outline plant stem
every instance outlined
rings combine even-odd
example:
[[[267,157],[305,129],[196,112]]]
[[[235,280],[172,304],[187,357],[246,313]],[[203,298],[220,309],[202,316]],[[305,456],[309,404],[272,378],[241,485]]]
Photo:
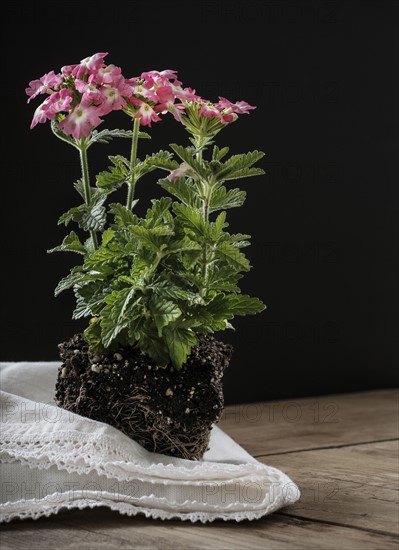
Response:
[[[139,134],[140,121],[139,117],[134,119],[133,134],[131,151],[130,164],[130,178],[128,184],[129,188],[128,189],[127,203],[126,206],[130,211],[132,208],[133,202],[136,183],[136,178],[135,169],[137,153],[138,138]]]
[[[205,241],[203,245],[202,258],[202,277],[204,284],[200,290],[200,295],[203,296],[205,295],[207,286],[208,268],[208,247]],[[205,222],[209,222],[209,199],[211,191],[209,182],[203,181],[203,189],[205,197],[202,201],[203,218]],[[203,139],[200,135],[197,140],[197,149],[201,149],[196,153],[196,159],[198,162],[202,162],[202,147],[204,143]]]
[[[82,139],[79,149],[80,159],[81,164],[82,176],[84,187],[84,193],[85,203],[87,206],[90,204],[91,196],[90,184],[89,175],[87,153],[87,148]],[[98,247],[98,242],[96,233],[94,230],[90,230],[90,235],[95,249],[99,248]]]

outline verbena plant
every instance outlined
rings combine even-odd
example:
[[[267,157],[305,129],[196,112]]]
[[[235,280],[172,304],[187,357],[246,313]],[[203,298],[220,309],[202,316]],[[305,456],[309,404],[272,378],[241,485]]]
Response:
[[[104,353],[122,346],[136,346],[161,366],[171,362],[177,370],[183,365],[200,335],[231,328],[230,321],[237,315],[255,314],[265,308],[260,299],[241,294],[238,281],[251,266],[242,249],[249,245],[250,235],[227,232],[226,211],[243,205],[247,193],[237,188],[227,188],[225,184],[237,179],[264,174],[263,170],[254,166],[265,154],[259,151],[229,156],[229,147],[219,148],[214,142],[215,135],[239,117],[255,108],[244,102],[232,103],[222,97],[216,104],[202,98],[189,88],[183,88],[174,71],[149,71],[136,78],[125,79],[120,68],[104,63],[105,53],[97,53],[75,65],[63,67],[58,75],[51,72],[32,82],[27,89],[29,101],[40,94],[47,94],[47,99],[36,109],[31,127],[50,119],[52,130],[56,136],[78,150],[83,175],[74,185],[83,202],[61,216],[59,223],[75,223],[90,236],[83,242],[74,230],[66,236],[61,245],[49,251],[70,251],[81,255],[82,261],[56,286],[55,295],[72,288],[77,300],[73,318],[90,317],[85,337],[94,353]],[[168,112],[190,133],[190,146],[170,145],[171,151],[160,151],[141,159],[137,155],[138,140],[151,137],[140,130],[140,126],[150,126]],[[95,143],[105,143],[116,137],[130,138],[132,143],[130,159],[118,155],[109,157],[111,164],[108,170],[97,174],[94,186],[90,183],[86,151]],[[143,176],[157,168],[166,171],[168,176],[157,183],[172,196],[153,201],[144,218],[134,213],[136,184]],[[133,130],[94,130],[112,110],[121,110],[133,119]],[[121,186],[127,187],[126,203],[106,202],[110,195]]]

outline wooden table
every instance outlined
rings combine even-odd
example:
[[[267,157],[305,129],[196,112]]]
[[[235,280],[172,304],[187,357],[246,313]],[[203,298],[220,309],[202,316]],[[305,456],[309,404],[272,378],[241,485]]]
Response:
[[[122,516],[105,508],[65,512],[51,518],[32,521],[15,522],[0,527],[1,550],[12,549],[111,549],[132,548],[185,550],[190,549],[279,549],[398,550],[398,392],[391,390],[373,392],[335,395],[306,399],[232,406],[226,408],[221,427],[260,461],[282,469],[300,486],[302,497],[297,504],[255,522],[227,523],[222,521],[205,525]]]

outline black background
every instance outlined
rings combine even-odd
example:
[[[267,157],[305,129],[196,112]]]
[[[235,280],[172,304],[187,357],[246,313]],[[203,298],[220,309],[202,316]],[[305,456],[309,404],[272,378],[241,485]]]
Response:
[[[73,303],[72,294],[53,299],[53,288],[73,263],[75,258],[61,254],[48,256],[45,251],[59,243],[67,231],[56,224],[59,215],[79,201],[71,184],[80,176],[76,152],[53,137],[47,124],[28,130],[37,100],[26,106],[24,91],[28,81],[98,51],[110,51],[107,61],[121,66],[127,78],[149,69],[176,68],[185,85],[195,87],[200,94],[216,100],[219,95],[257,105],[258,109],[221,132],[217,144],[230,146],[234,153],[260,148],[267,153],[262,165],[268,175],[241,181],[249,196],[243,208],[229,212],[232,230],[253,234],[253,245],[247,251],[254,268],[243,281],[242,290],[262,298],[269,308],[260,315],[235,320],[236,332],[221,335],[235,346],[235,357],[224,379],[227,403],[303,396],[394,386],[397,357],[397,146],[395,101],[397,97],[397,2],[391,1],[304,2],[222,1],[205,0],[197,2],[79,2],[9,4],[3,29],[7,36],[3,52],[3,163],[9,167],[2,179],[2,341],[0,355],[2,360],[56,360],[57,344],[84,326],[70,320]],[[141,142],[141,154],[151,152],[172,142],[187,143],[186,133],[170,116],[151,129],[152,141]],[[90,149],[91,175],[107,167],[107,154],[128,153],[129,144],[121,140],[109,146],[99,145]],[[140,212],[145,211],[149,200],[160,192],[150,176],[139,184]],[[116,112],[102,126],[129,127],[129,118]],[[18,150],[19,160],[13,164],[10,152]]]

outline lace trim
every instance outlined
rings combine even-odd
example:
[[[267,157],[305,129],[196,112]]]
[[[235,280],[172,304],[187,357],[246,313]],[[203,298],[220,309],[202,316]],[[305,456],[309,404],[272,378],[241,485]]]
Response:
[[[91,508],[91,509],[102,506],[106,506],[112,510],[117,511],[125,515],[132,516],[143,514],[148,518],[167,520],[172,519],[178,519],[186,521],[206,523],[221,519],[225,521],[231,521],[256,520],[274,511],[284,505],[282,499],[278,499],[262,510],[256,511],[251,510],[230,512],[222,511],[194,511],[184,512],[139,506],[124,502],[113,502],[103,498],[94,500],[84,498],[68,503],[60,503],[49,505],[40,501],[20,501],[13,503],[13,510],[8,512],[5,505],[5,512],[0,517],[0,522],[7,523],[15,519],[38,519],[41,517],[48,517],[63,510]]]
[[[160,462],[143,465],[131,460],[131,456],[118,445],[113,438],[105,435],[101,436],[76,432],[59,432],[55,434],[26,435],[26,434],[2,435],[2,450],[0,457],[7,461],[11,458],[27,460],[34,467],[46,469],[55,464],[61,470],[65,470],[70,473],[87,474],[94,470],[100,475],[116,478],[121,481],[142,475],[147,481],[149,477],[157,477],[156,481],[179,483],[202,483],[206,480],[233,478],[238,481],[243,476],[266,475],[278,481],[283,474],[278,470],[259,463],[230,464],[211,462],[190,463],[191,467],[179,466],[170,463],[166,464]],[[100,455],[103,463],[97,463]],[[199,472],[202,478],[198,482]]]

